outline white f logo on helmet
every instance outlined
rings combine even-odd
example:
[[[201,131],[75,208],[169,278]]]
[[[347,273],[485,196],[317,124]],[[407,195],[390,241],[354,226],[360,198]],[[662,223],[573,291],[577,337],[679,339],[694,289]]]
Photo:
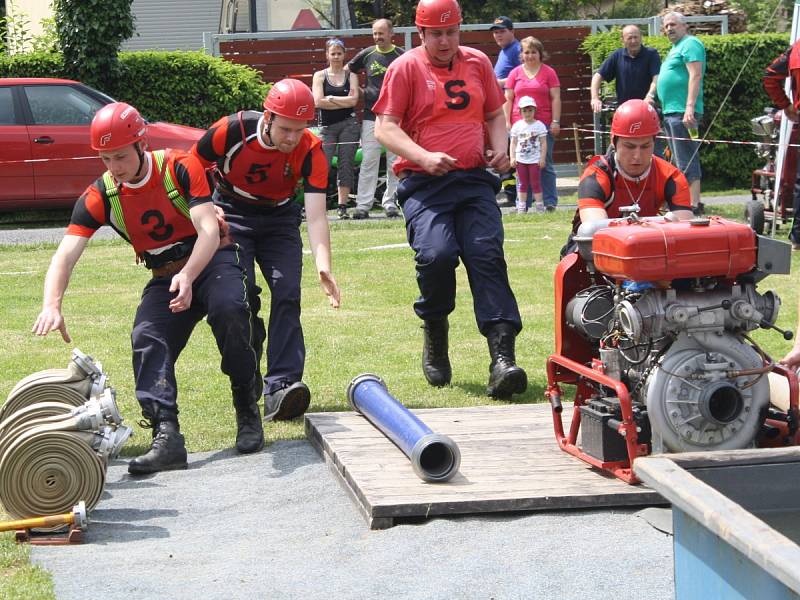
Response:
[[[297,108],[296,114],[297,116],[301,116],[307,112],[308,112],[308,105],[302,105]]]
[[[112,135],[111,133],[107,133],[100,137],[100,146],[103,147],[107,145],[111,140]]]
[[[445,23],[448,19],[449,21],[451,13],[452,12],[449,11],[442,13],[440,17],[440,23]]]
[[[632,123],[629,128],[629,133],[632,134],[636,133],[641,127],[643,122],[639,121],[638,122]]]

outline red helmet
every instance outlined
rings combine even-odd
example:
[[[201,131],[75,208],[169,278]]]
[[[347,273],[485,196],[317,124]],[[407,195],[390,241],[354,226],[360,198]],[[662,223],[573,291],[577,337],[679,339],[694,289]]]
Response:
[[[265,110],[277,115],[296,120],[310,120],[314,118],[315,110],[314,96],[308,86],[299,80],[291,79],[284,79],[272,85],[263,105]]]
[[[420,0],[416,8],[416,13],[415,24],[420,27],[435,28],[447,27],[460,24],[462,20],[461,10],[457,0]]]
[[[641,99],[631,99],[619,106],[613,117],[611,129],[612,136],[629,137],[638,137],[655,136],[659,134],[661,130],[659,117],[652,105]]]
[[[147,130],[146,123],[137,109],[126,103],[116,102],[104,106],[96,113],[92,121],[90,129],[91,147],[97,151],[106,151],[115,150],[136,143],[144,138]]]

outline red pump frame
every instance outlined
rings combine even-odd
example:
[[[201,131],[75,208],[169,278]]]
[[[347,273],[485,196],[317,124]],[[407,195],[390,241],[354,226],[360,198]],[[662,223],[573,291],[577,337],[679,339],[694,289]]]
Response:
[[[601,370],[598,362],[588,367],[563,356],[553,354],[547,360],[548,385],[544,395],[551,404],[555,437],[562,450],[597,468],[607,471],[629,484],[635,484],[641,482],[634,473],[632,467],[636,457],[649,455],[650,451],[647,444],[639,444],[637,426],[633,418],[632,405],[628,389],[621,381],[606,376]],[[595,382],[614,390],[619,401],[622,415],[622,421],[617,430],[625,439],[628,457],[626,461],[603,461],[587,454],[577,445],[577,439],[580,428],[581,414],[579,407],[585,405],[592,396],[593,392],[586,380]],[[790,411],[795,428],[800,417],[798,379],[794,372],[779,365],[772,365],[772,371],[787,378],[789,385],[789,397]],[[561,401],[563,394],[558,382],[576,383],[577,389],[573,403],[574,408],[568,434],[565,435],[562,418],[563,407]],[[792,437],[791,445],[797,444],[799,435],[797,430],[793,431],[785,423],[769,421]]]
[[[561,261],[555,270],[555,311],[556,353],[547,358],[547,372],[548,384],[544,395],[551,404],[554,431],[557,442],[562,450],[599,469],[607,471],[628,484],[640,483],[633,470],[635,458],[651,454],[648,444],[639,444],[637,426],[633,417],[632,404],[629,391],[624,383],[605,374],[602,363],[595,357],[589,344],[566,325],[565,314],[568,301],[580,290],[588,286],[590,281],[585,264],[577,253],[571,253]],[[580,406],[586,405],[595,392],[589,382],[593,382],[614,390],[620,404],[622,420],[617,430],[625,440],[628,458],[623,461],[603,461],[585,453],[577,443],[581,420]],[[768,420],[770,424],[780,428],[782,439],[789,439],[788,446],[800,443],[800,395],[797,373],[777,364],[771,364],[771,371],[787,378],[789,386],[789,407],[788,422]],[[559,383],[575,384],[577,388],[573,402],[574,408],[568,434],[565,434],[562,419],[562,390]]]

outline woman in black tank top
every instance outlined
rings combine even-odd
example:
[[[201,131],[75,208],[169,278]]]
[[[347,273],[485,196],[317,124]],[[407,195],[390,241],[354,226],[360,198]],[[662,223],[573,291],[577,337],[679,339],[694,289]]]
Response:
[[[357,75],[344,68],[345,47],[340,39],[329,39],[326,44],[326,55],[329,67],[313,74],[312,88],[316,105],[319,110],[320,136],[323,143],[323,148],[330,165],[333,155],[337,155],[338,215],[342,218],[348,218],[346,206],[350,192],[354,185],[354,159],[360,135],[360,128],[355,116],[355,107],[358,101],[359,87]]]

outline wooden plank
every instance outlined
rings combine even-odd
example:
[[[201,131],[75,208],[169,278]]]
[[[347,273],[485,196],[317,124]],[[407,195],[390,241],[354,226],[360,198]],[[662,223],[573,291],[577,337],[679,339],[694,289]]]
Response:
[[[553,435],[551,411],[548,404],[528,405],[466,407],[458,409],[421,409],[412,411],[434,431],[447,435],[459,445],[462,457],[460,470],[450,482],[436,484],[423,482],[414,473],[410,462],[396,446],[378,431],[362,416],[352,412],[336,413],[314,413],[306,415],[306,432],[312,443],[336,472],[371,527],[389,526],[399,518],[528,510],[543,510],[663,504],[663,498],[645,486],[630,486],[560,451]],[[565,406],[564,419],[569,420],[571,411]]]

